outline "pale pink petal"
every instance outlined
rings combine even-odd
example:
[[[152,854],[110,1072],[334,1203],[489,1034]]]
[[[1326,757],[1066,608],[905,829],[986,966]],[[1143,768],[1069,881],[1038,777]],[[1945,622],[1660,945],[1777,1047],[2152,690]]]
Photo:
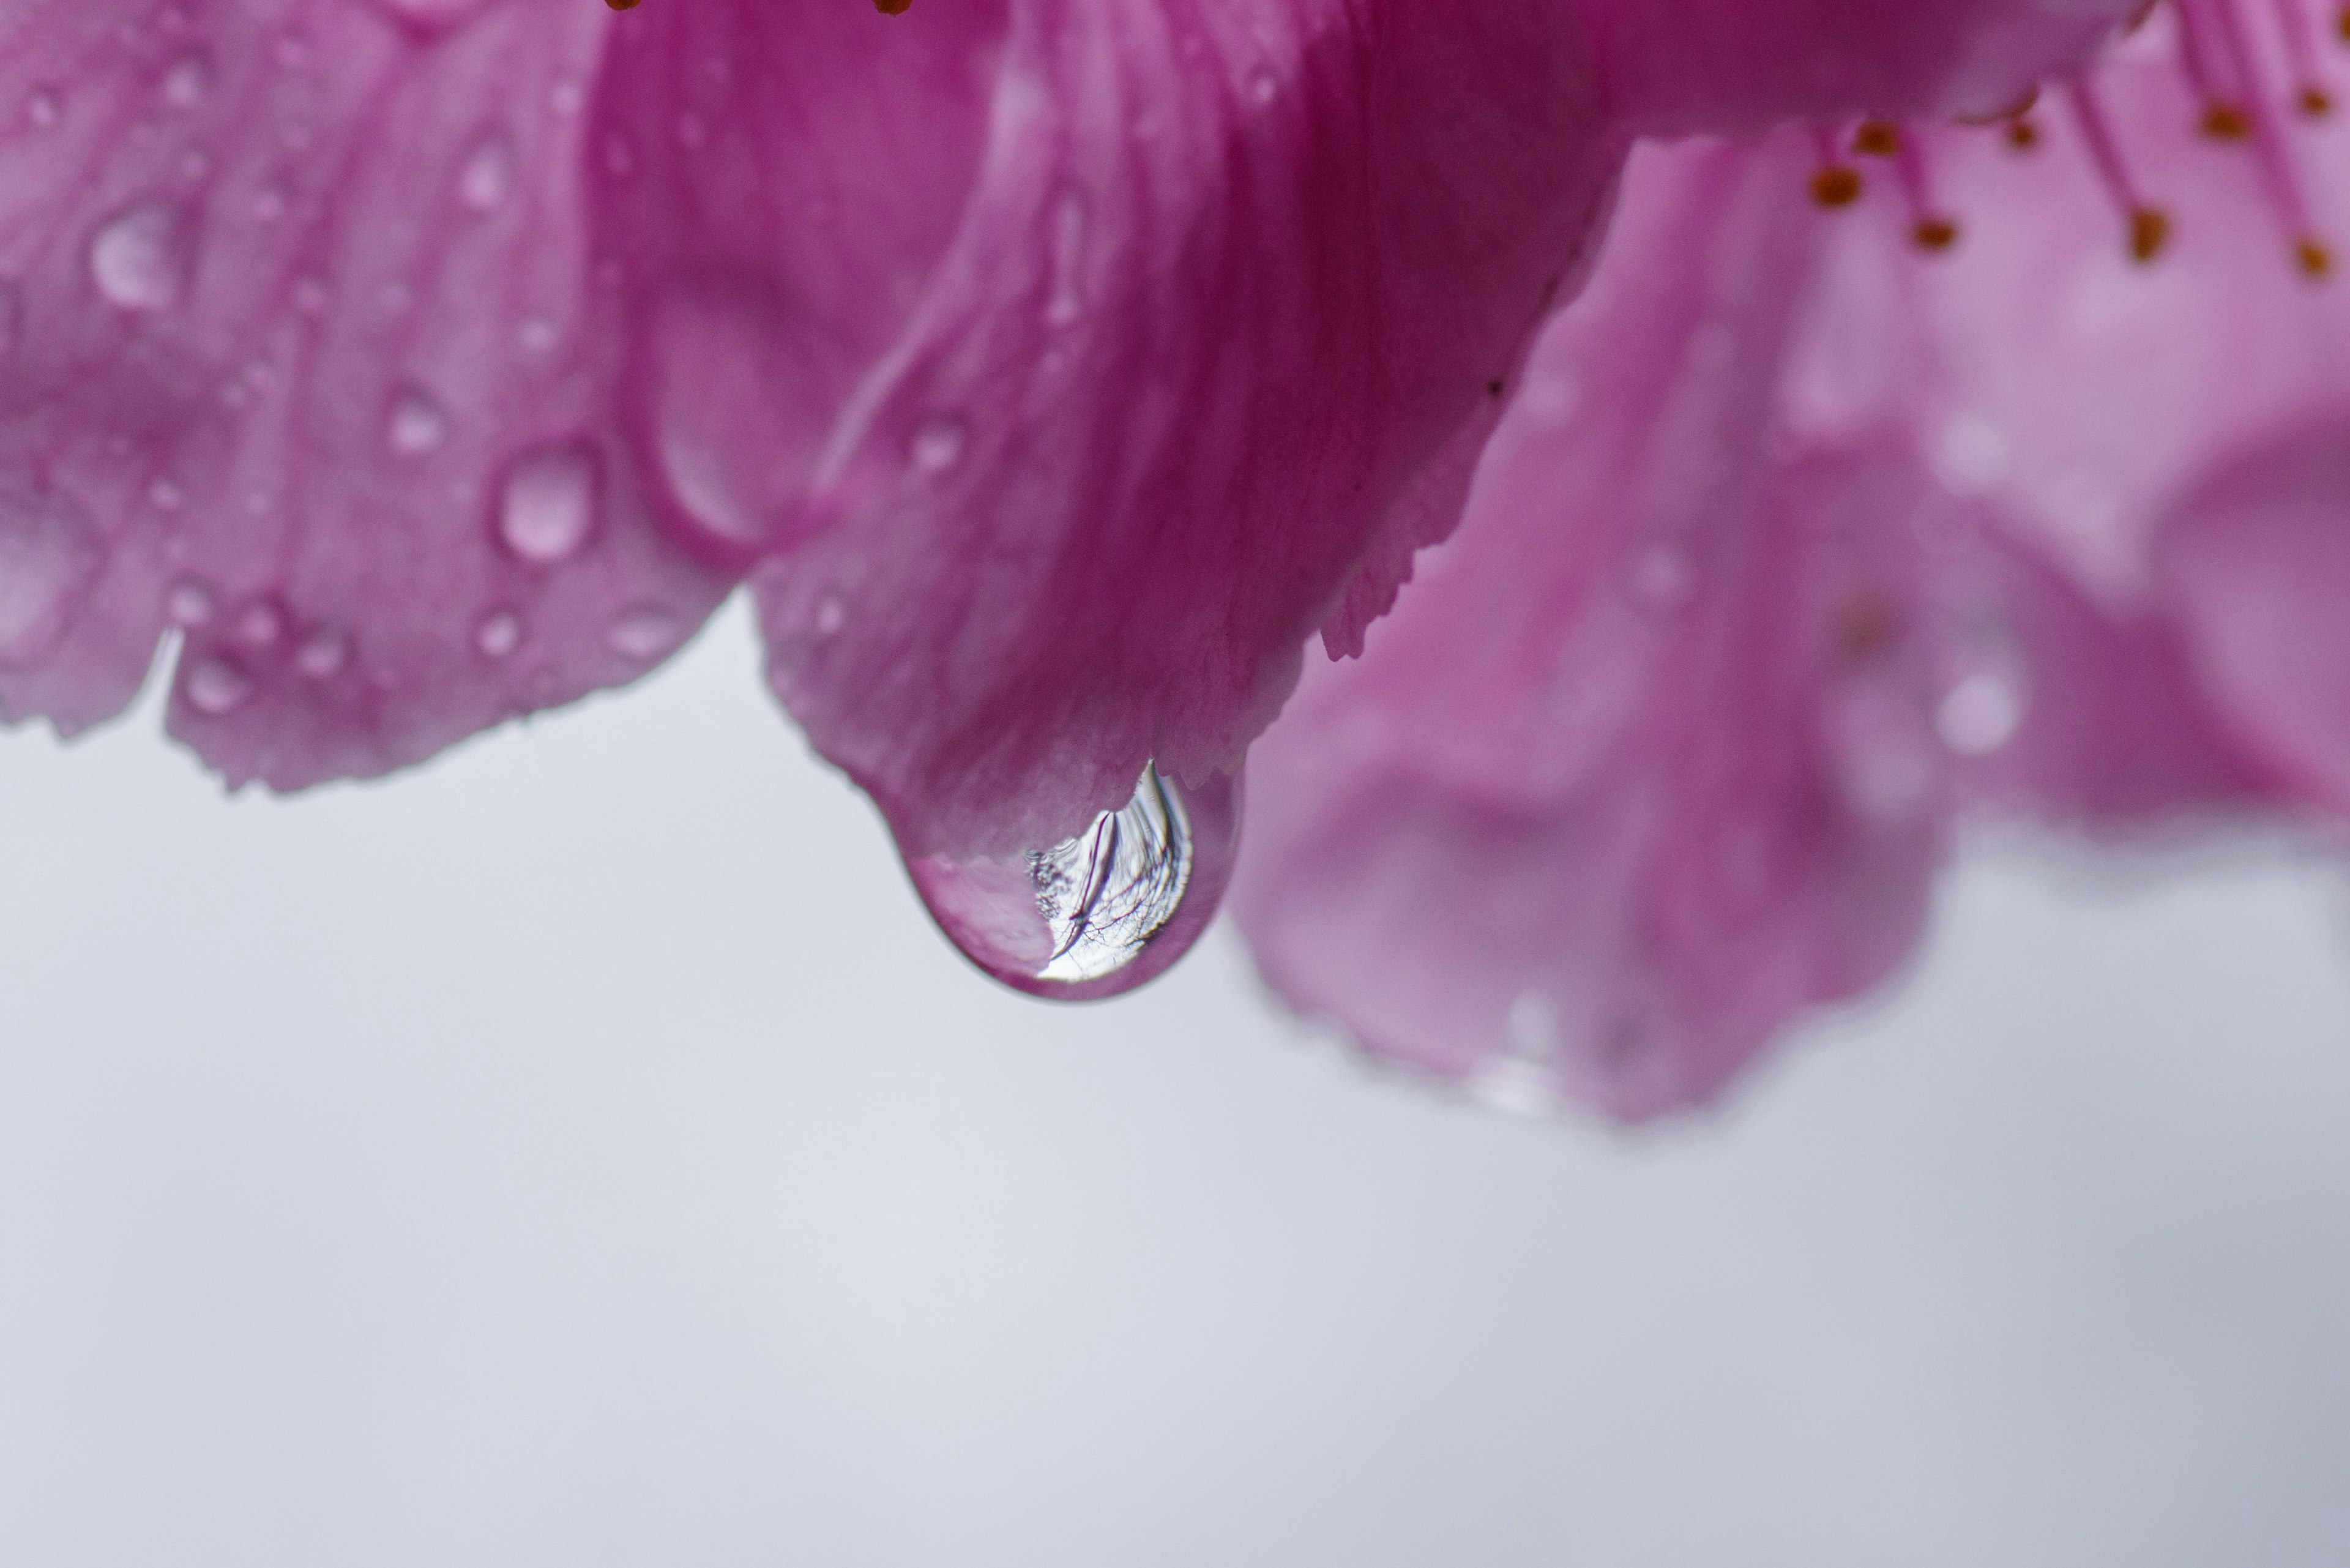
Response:
[[[1571,0],[1590,26],[1610,105],[1639,130],[1662,133],[1761,131],[1790,119],[1833,120],[1863,114],[1929,117],[1994,112],[2012,104],[2044,79],[2082,64],[2142,0]]]
[[[588,244],[590,98],[611,17],[601,6],[525,3],[368,5],[289,0],[152,5],[141,0],[31,0],[0,21],[0,272],[17,327],[0,383],[0,549],[49,565],[14,584],[0,658],[0,706],[11,719],[43,713],[69,732],[110,715],[133,693],[167,625],[184,628],[171,726],[230,778],[291,787],[413,762],[485,724],[638,675],[691,632],[727,587],[651,526],[641,472],[614,412],[625,347]]]
[[[1371,7],[1318,0],[1228,7],[1016,0],[990,99],[980,190],[910,322],[820,462],[807,545],[757,574],[777,686],[818,746],[875,795],[910,852],[1002,853],[1054,842],[1130,794],[1146,761],[1192,781],[1232,769],[1292,686],[1304,640],[1341,606],[1358,567],[1398,559],[1380,527],[1430,532],[1420,478],[1465,420],[1499,398],[1542,311],[1568,286],[1617,166],[1572,18],[1547,0],[1463,7],[1428,0]],[[1352,597],[1366,614],[1385,597],[1375,587]]]
[[[1643,153],[1594,287],[1548,335],[1478,479],[1468,518],[1356,663],[1318,671],[1256,754],[1238,914],[1268,977],[1301,1010],[1338,1018],[1372,1054],[1516,1101],[1564,1093],[1620,1116],[1641,1117],[1706,1097],[1796,1011],[1877,981],[1915,939],[1947,815],[1944,758],[1932,729],[1937,579],[1924,545],[1934,488],[1895,443],[1798,452],[1778,444],[1776,384],[1820,231],[1787,197],[1802,164],[1781,152]]]
[[[2187,631],[2199,677],[2226,722],[2307,797],[2336,812],[2350,812],[2350,403],[2314,417],[2270,442],[2248,448],[2186,497],[2160,535],[2158,556],[2166,596]]]

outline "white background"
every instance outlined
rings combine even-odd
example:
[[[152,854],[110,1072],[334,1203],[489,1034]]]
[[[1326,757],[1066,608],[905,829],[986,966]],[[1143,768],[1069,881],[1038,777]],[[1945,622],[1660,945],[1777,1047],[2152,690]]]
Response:
[[[1721,1113],[1650,1136],[1505,1122],[1365,1075],[1264,1003],[1229,934],[1139,1000],[1064,1012],[991,991],[931,934],[864,804],[814,763],[754,687],[754,653],[738,612],[644,689],[479,743],[393,784],[228,802],[142,718],[68,750],[39,734],[0,741],[0,1562],[44,1568],[745,1567],[899,1568],[1618,1568],[2338,1567],[2350,1559],[2350,930],[2334,867],[2271,846],[2137,871],[2010,846],[1955,879],[1930,955],[1888,1002],[1811,1030]]]

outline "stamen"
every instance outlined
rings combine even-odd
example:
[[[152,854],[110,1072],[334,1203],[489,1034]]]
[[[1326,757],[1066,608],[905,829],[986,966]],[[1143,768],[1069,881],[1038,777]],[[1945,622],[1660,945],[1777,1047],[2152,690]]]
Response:
[[[1930,178],[1923,151],[1916,137],[1899,137],[1895,165],[1912,215],[1911,237],[1918,248],[1937,254],[1950,250],[1960,236],[1958,222],[1939,210],[1933,199]]]
[[[1872,119],[1863,120],[1856,130],[1853,139],[1853,150],[1861,155],[1883,158],[1896,157],[1903,142],[1898,126],[1891,122]]]
[[[884,15],[899,15],[909,10],[912,0],[875,0],[876,10]]]
[[[1814,135],[1819,156],[1819,166],[1810,180],[1810,190],[1814,202],[1822,208],[1833,210],[1849,206],[1863,194],[1864,183],[1859,171],[1841,161],[1835,140],[1829,130],[1814,128]]]
[[[2252,141],[2256,162],[2304,275],[2314,280],[2322,279],[2331,272],[2331,251],[2317,235],[2282,129],[2265,96],[2256,90],[2249,94],[2252,118]],[[2217,7],[2219,36],[2243,80],[2257,87],[2259,62],[2239,16],[2230,6]]]
[[[2206,35],[2204,15],[2195,0],[2176,0],[2180,63],[2193,93],[2203,106],[2199,126],[2203,134],[2216,140],[2242,140],[2249,134],[2250,125],[2243,108],[2220,88],[2212,68],[2212,56]]]
[[[2090,82],[2084,77],[2075,77],[2068,85],[2068,96],[2074,116],[2098,174],[2127,222],[2130,254],[2139,264],[2150,263],[2166,246],[2171,227],[2168,213],[2143,200],[2121,156],[2108,122]]]
[[[2314,31],[2303,0],[2275,0],[2278,26],[2283,39],[2285,53],[2297,86],[2295,100],[2303,113],[2312,118],[2323,117],[2332,109],[2332,96],[2324,84],[2323,72],[2318,60]]]
[[[615,11],[624,11],[632,9],[639,4],[639,0],[606,0],[607,6]]]
[[[2027,115],[2019,115],[2007,122],[2004,134],[2010,147],[2019,152],[2029,152],[2036,149],[2040,140],[2040,133],[2035,123]]]

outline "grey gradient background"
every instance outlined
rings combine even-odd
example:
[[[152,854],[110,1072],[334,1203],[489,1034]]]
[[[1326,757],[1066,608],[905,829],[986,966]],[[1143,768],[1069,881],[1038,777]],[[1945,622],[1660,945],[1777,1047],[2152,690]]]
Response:
[[[1505,1121],[1369,1076],[1263,1004],[1229,935],[1137,1001],[1061,1012],[991,991],[941,948],[902,885],[872,815],[764,705],[739,608],[646,687],[470,747],[393,785],[227,802],[141,719],[67,750],[38,735],[0,741],[0,1563],[50,1568],[826,1564],[826,1568],[1375,1568],[2322,1565],[2350,1563],[2350,909],[2333,865],[2273,843],[2137,867],[2012,845],[1977,855],[1952,887],[1931,954],[1889,1001],[1814,1028],[1721,1112],[1641,1137]]]

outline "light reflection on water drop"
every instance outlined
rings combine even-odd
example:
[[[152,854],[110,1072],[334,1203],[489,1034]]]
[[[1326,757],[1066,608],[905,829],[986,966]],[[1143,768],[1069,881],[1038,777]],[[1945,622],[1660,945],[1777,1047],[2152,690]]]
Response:
[[[1163,972],[1185,953],[1212,921],[1228,884],[1239,845],[1239,791],[1235,781],[1219,774],[1200,788],[1189,787],[1149,766],[1126,806],[1101,814],[1085,832],[1051,847],[1001,860],[955,861],[938,856],[909,863],[914,884],[943,931],[974,964],[1013,989],[1053,1000],[1088,1000],[1122,994]]]

